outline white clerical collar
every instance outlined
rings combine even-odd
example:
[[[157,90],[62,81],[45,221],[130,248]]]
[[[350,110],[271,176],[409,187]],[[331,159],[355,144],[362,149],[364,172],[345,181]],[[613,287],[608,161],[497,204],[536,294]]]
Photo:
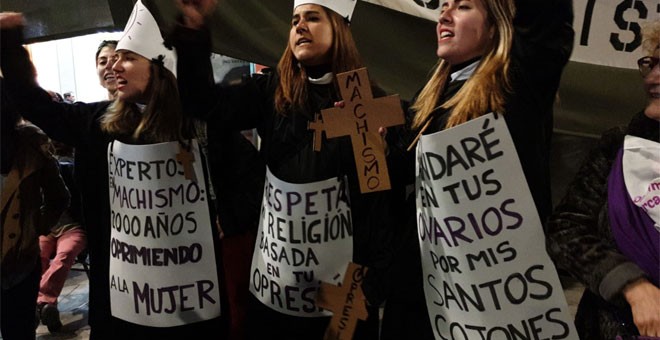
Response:
[[[308,77],[309,82],[316,85],[324,85],[329,84],[333,81],[334,75],[330,72],[329,72],[320,77],[321,78],[316,78]]]
[[[480,60],[476,60],[476,61],[461,69],[452,73],[450,76],[450,82],[464,80],[468,79],[474,72],[478,66],[480,62]]]

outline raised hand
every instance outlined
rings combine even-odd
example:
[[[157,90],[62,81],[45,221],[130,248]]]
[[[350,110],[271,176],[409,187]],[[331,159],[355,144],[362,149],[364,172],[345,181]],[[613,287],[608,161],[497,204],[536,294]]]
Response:
[[[633,320],[639,331],[642,336],[660,336],[660,289],[644,278],[627,285],[624,289],[624,296],[630,305],[633,316]]]
[[[25,25],[25,21],[24,17],[22,13],[14,12],[0,12],[0,29],[11,29],[24,26]]]
[[[218,1],[216,0],[176,0],[177,6],[182,14],[183,18],[183,23],[186,27],[194,29],[200,29],[205,24],[205,19],[213,13],[217,5]]]

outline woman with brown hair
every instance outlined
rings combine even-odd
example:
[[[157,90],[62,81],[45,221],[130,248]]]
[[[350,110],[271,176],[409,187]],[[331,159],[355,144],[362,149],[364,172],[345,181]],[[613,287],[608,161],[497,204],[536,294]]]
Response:
[[[8,90],[25,116],[53,138],[74,147],[76,179],[81,189],[84,222],[88,227],[88,247],[90,255],[89,293],[89,323],[91,327],[90,339],[163,339],[202,338],[212,333],[221,338],[225,335],[227,322],[218,233],[214,223],[214,207],[203,162],[205,157],[189,157],[198,154],[195,139],[197,132],[191,119],[182,114],[178,93],[173,52],[165,48],[155,19],[141,1],[137,1],[123,37],[117,44],[112,68],[116,82],[115,100],[92,103],[58,103],[51,100],[47,92],[38,86],[27,52],[22,46],[22,15],[18,13],[2,13],[2,39],[1,64]],[[198,189],[195,203],[190,201],[177,205],[178,200],[163,194],[169,183],[180,183]],[[188,257],[173,257],[171,250],[188,245],[198,251],[194,262]],[[199,297],[191,297],[193,287],[203,287]],[[140,181],[127,182],[138,177],[137,168],[129,168],[140,162]],[[134,188],[150,179],[152,187]],[[165,156],[167,167],[156,168]],[[166,263],[162,256],[166,251],[170,254]],[[187,229],[177,229],[177,220]],[[137,158],[130,162],[123,158],[128,156]],[[123,150],[136,150],[134,156]],[[178,216],[185,211],[185,221]],[[121,195],[122,189],[133,188]],[[150,227],[147,222],[157,218]],[[156,157],[154,163],[145,162]],[[171,214],[171,224],[166,221]]]
[[[108,100],[113,100],[116,92],[116,79],[112,68],[114,64],[116,52],[115,51],[118,41],[116,40],[103,40],[97,48],[97,51],[95,55],[95,60],[98,78],[101,86],[107,90]]]
[[[201,4],[182,3],[184,25],[171,40],[179,56],[179,78],[182,100],[187,112],[194,113],[208,122],[209,130],[215,132],[256,128],[261,141],[260,153],[266,162],[267,169],[261,228],[253,255],[250,276],[251,301],[246,328],[250,339],[275,338],[280,339],[322,339],[332,314],[315,305],[316,290],[322,280],[337,285],[349,261],[370,267],[362,287],[368,301],[369,319],[359,322],[354,339],[376,339],[378,335],[378,310],[381,300],[375,286],[378,269],[387,262],[387,249],[381,245],[388,243],[390,222],[387,216],[390,192],[360,193],[351,141],[348,137],[330,139],[319,136],[320,151],[315,151],[314,132],[308,128],[321,110],[331,108],[341,99],[334,80],[336,74],[355,70],[363,66],[349,27],[356,1],[294,1],[288,41],[276,69],[253,77],[244,85],[236,87],[214,87],[208,82],[211,74],[209,58],[210,40],[203,26],[203,15],[214,3],[202,0]],[[350,222],[344,235],[325,242],[314,241],[315,229],[310,228],[334,217],[343,218]],[[284,191],[292,197],[303,192],[308,193],[308,209],[292,209],[290,214],[279,210],[277,201]],[[286,257],[291,258],[291,251],[304,251],[310,263],[302,265],[288,264]],[[315,201],[312,193],[322,191],[332,196],[333,206]],[[279,221],[287,220],[290,224],[277,226],[282,233],[278,237],[273,225],[268,225],[268,218]],[[384,91],[374,88],[375,97],[382,96]],[[302,241],[301,229],[308,232]],[[268,272],[268,268],[276,269],[279,273]]]

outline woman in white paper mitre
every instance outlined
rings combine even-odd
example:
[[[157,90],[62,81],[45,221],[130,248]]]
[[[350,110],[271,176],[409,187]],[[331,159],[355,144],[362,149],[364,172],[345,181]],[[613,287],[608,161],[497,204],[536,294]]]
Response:
[[[138,1],[122,38],[117,46],[117,60],[113,66],[117,81],[117,96],[115,100],[90,103],[79,102],[72,104],[54,102],[36,82],[34,69],[24,48],[22,32],[25,24],[21,13],[4,13],[0,14],[2,70],[8,88],[24,117],[42,129],[49,137],[75,147],[75,174],[81,189],[84,220],[88,227],[88,246],[91,264],[89,278],[89,309],[90,339],[167,339],[202,338],[209,334],[222,338],[226,337],[227,319],[224,286],[221,277],[222,261],[216,248],[219,236],[213,223],[197,223],[197,230],[208,230],[209,247],[204,248],[205,258],[211,258],[215,266],[205,266],[203,274],[215,282],[216,295],[195,290],[193,297],[191,287],[184,284],[171,285],[157,278],[147,281],[153,294],[149,294],[144,282],[132,286],[133,281],[110,274],[111,263],[123,257],[117,253],[116,222],[111,223],[111,216],[118,216],[110,201],[110,191],[115,189],[115,183],[109,181],[109,176],[119,169],[117,164],[111,164],[108,157],[108,146],[121,143],[131,146],[145,146],[174,141],[185,147],[194,134],[192,120],[182,116],[174,70],[174,54],[163,46],[163,40],[153,18],[142,2]],[[184,265],[160,266],[169,278],[189,278]],[[136,308],[124,308],[117,313],[115,296],[127,295],[132,298],[134,293]],[[152,322],[133,322],[117,316],[130,312],[140,317],[150,317]],[[200,194],[202,205],[211,205],[207,191]],[[187,246],[195,243],[187,233],[180,244]],[[199,317],[212,306],[218,309]],[[149,269],[157,269],[159,263],[150,263]],[[137,288],[144,289],[146,293],[141,298]],[[200,305],[190,311],[193,302]],[[163,249],[171,246],[162,244]]]

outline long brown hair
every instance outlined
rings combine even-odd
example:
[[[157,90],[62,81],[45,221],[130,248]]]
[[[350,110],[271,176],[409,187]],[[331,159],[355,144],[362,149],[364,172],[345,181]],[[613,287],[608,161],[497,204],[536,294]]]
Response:
[[[285,114],[289,111],[295,112],[304,110],[307,97],[307,75],[305,69],[294,56],[288,42],[287,46],[278,64],[279,82],[275,95],[275,108],[278,113]],[[333,41],[331,49],[332,57],[331,71],[335,74],[349,71],[363,67],[361,59],[347,21],[337,13],[322,6],[321,6],[330,19],[333,31]]]
[[[146,92],[151,94],[143,112],[141,112],[136,104],[117,99],[109,106],[102,119],[102,130],[113,135],[130,136],[134,142],[153,143],[181,140],[191,137],[192,127],[190,120],[184,117],[178,93],[177,80],[171,72],[156,62],[150,61],[150,78]]]
[[[486,47],[486,52],[474,73],[451,99],[441,104],[440,108],[452,110],[446,127],[452,127],[478,117],[491,111],[503,113],[505,102],[505,97],[510,88],[510,81],[508,75],[511,48],[513,39],[513,19],[515,15],[515,6],[512,0],[481,0],[486,8],[488,23],[492,26],[494,33],[490,46]],[[450,73],[450,64],[441,58],[435,66],[435,71],[420,93],[412,108],[416,113],[413,122],[413,128],[418,129],[428,122],[433,111],[437,109],[438,102]]]

